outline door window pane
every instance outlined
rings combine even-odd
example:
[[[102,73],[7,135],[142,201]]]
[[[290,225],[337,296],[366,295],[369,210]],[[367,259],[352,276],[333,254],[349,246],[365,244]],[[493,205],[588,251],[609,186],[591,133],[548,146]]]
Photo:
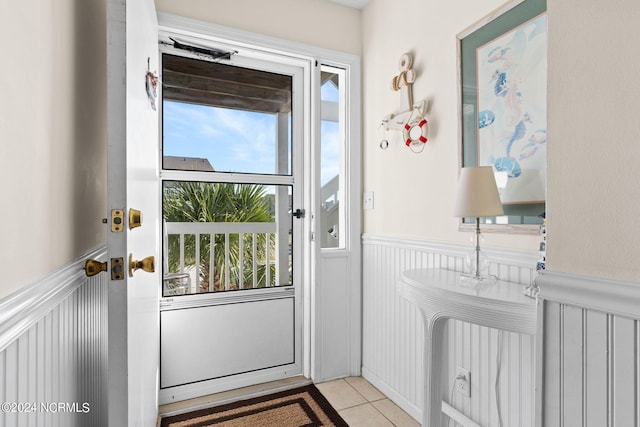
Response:
[[[163,283],[163,296],[167,296],[284,286],[292,285],[292,218],[291,214],[292,188],[287,185],[275,185],[165,181],[163,185],[164,254]]]
[[[291,100],[293,80],[291,76],[172,55],[163,54],[162,88],[163,92],[163,169],[291,175]]]

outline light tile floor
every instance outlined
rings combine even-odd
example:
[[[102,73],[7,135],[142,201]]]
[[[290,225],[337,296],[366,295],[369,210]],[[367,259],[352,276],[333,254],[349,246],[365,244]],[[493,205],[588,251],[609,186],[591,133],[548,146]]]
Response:
[[[349,425],[351,427],[418,427],[421,425],[409,415],[387,398],[371,384],[361,377],[349,377],[347,378],[316,384],[316,386]]]

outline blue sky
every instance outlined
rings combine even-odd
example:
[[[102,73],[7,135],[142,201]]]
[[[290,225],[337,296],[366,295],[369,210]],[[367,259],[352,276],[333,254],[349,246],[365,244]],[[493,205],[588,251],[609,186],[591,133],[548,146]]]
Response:
[[[271,174],[275,172],[275,141],[276,115],[203,106],[199,105],[165,101],[163,105],[163,135],[164,141],[163,154],[169,156],[177,156],[207,158],[216,171]],[[322,137],[322,147],[321,184],[325,183],[339,172],[339,139],[337,123],[323,122],[321,127]],[[338,102],[338,90],[328,81],[322,88],[321,96],[323,100]]]

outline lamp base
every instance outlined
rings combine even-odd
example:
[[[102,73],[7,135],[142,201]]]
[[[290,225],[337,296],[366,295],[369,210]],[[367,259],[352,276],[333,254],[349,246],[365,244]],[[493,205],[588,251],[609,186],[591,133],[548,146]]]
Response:
[[[477,276],[475,275],[462,273],[459,277],[459,280],[462,287],[474,289],[483,288],[487,288],[497,283],[497,278],[494,276]]]

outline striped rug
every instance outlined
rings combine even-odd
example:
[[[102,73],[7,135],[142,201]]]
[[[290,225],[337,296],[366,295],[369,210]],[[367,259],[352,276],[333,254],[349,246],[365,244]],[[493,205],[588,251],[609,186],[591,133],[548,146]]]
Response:
[[[251,399],[163,418],[161,422],[161,427],[200,427],[209,426],[232,427],[306,427],[325,426],[348,427],[348,425],[315,386],[311,384],[306,386]]]

